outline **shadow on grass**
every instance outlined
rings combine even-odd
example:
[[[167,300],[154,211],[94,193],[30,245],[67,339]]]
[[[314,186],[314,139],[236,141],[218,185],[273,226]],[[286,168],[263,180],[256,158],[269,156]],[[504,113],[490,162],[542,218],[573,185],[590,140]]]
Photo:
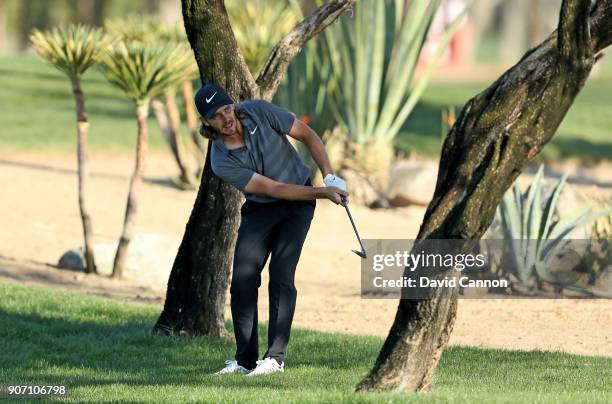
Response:
[[[18,167],[33,170],[76,176],[77,174],[77,169],[72,169],[60,167],[56,167],[51,165],[40,163],[33,163],[4,159],[0,159],[0,166],[7,166]],[[170,188],[179,190],[183,190],[174,179],[144,176],[143,182],[162,187]],[[130,174],[114,174],[94,171],[89,174],[91,178],[102,178],[126,181],[130,179]]]
[[[235,346],[232,340],[203,337],[188,339],[173,338],[150,333],[155,318],[138,316],[124,316],[120,318],[105,318],[89,321],[72,321],[62,318],[62,313],[58,312],[56,317],[45,317],[34,314],[18,314],[0,309],[0,337],[4,342],[0,346],[10,343],[11,349],[5,346],[0,374],[5,378],[0,383],[31,383],[56,385],[63,384],[71,387],[114,384],[145,385],[192,385],[215,386],[224,385],[245,388],[261,385],[261,380],[238,378],[220,378],[211,374],[224,366],[224,361],[233,357]],[[317,367],[317,372],[356,368],[367,369],[377,352],[380,342],[377,338],[365,338],[363,343],[355,344],[354,337],[339,335],[331,337],[325,334],[310,331],[294,330],[289,355],[290,369],[297,371],[310,367]],[[307,386],[320,387],[319,377],[306,377],[296,389],[302,389]],[[266,385],[291,388],[291,382],[280,379],[267,379]],[[261,355],[265,349],[266,327],[260,325],[259,330]]]
[[[186,394],[203,398],[213,395],[211,401],[226,399],[240,400],[245,397],[267,399],[268,393],[276,395],[277,399],[301,397],[312,400],[323,396],[323,401],[332,401],[332,396],[353,402],[357,397],[351,393],[372,366],[382,344],[382,338],[333,334],[297,329],[293,331],[287,357],[287,370],[284,374],[252,378],[235,375],[220,377],[211,374],[223,366],[224,361],[233,356],[235,347],[231,340],[204,337],[186,340],[150,334],[160,308],[48,291],[41,289],[0,283],[0,384],[66,385],[78,400],[86,396],[104,399],[110,393],[124,397],[138,397],[147,391],[151,398],[162,394]],[[464,402],[467,397],[480,397],[474,401],[486,403],[504,398],[504,402],[557,402],[556,397],[568,397],[565,402],[576,402],[577,398],[602,402],[612,391],[607,381],[612,377],[612,360],[608,358],[572,356],[564,353],[503,351],[488,349],[449,347],[443,354],[433,382],[434,394],[429,396],[415,395],[394,396],[398,401],[419,401],[426,397],[437,399],[454,398],[456,402]],[[265,349],[266,329],[262,325],[259,329],[260,353]],[[376,401],[377,397],[368,395],[368,400]]]
[[[571,157],[580,158],[581,160],[595,162],[602,160],[609,160],[612,155],[612,141],[604,142],[591,141],[583,138],[577,134],[570,137],[554,137],[544,150],[545,155],[553,155],[552,158],[557,159],[565,159]]]
[[[61,72],[57,71],[51,66],[47,65],[50,69],[48,71],[36,70],[37,71],[29,70],[25,70],[14,68],[4,68],[0,67],[0,76],[5,77],[12,77],[21,79],[40,80],[53,81],[68,80],[63,77]],[[35,66],[36,69],[42,68],[42,61],[40,66]]]

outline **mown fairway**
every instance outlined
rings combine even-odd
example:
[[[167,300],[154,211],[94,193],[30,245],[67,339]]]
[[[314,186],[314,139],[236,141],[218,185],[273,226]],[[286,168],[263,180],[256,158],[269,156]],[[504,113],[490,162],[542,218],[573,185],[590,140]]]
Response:
[[[77,402],[122,401],[179,402],[191,401],[220,402],[377,402],[563,403],[590,402],[608,403],[612,401],[612,359],[576,356],[560,353],[520,352],[453,347],[445,351],[435,377],[432,392],[425,394],[397,395],[391,393],[359,395],[353,393],[354,387],[370,368],[382,343],[380,338],[330,334],[298,329],[293,332],[285,373],[255,378],[233,375],[226,377],[211,376],[233,353],[233,342],[201,338],[187,341],[149,334],[160,307],[133,304],[4,283],[0,287],[0,384],[66,385],[69,391],[67,400]],[[264,344],[266,330],[262,328],[260,347]]]
[[[58,71],[32,55],[0,56],[0,119],[2,126],[0,133],[0,148],[71,150],[75,149],[76,135],[74,104],[69,81]],[[576,157],[586,160],[598,160],[608,158],[612,155],[612,145],[610,129],[612,121],[612,64],[605,59],[601,72],[590,79],[572,107],[551,143],[543,149],[543,158],[550,159]],[[93,150],[133,150],[136,138],[136,128],[134,107],[119,91],[108,83],[96,68],[84,75],[83,88],[91,124],[90,135],[90,145]],[[449,106],[455,106],[457,113],[468,99],[487,87],[490,82],[477,83],[431,84],[396,139],[396,147],[401,151],[426,155],[437,155],[441,144],[441,110]],[[152,148],[166,148],[157,124],[151,116],[150,121],[150,144]]]

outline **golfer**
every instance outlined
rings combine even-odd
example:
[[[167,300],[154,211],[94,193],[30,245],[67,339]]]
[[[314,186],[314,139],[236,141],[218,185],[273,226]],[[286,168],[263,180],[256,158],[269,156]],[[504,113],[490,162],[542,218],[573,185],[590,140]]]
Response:
[[[328,156],[321,140],[311,128],[297,119],[293,114],[264,100],[250,100],[235,104],[223,88],[215,84],[206,84],[196,93],[195,104],[201,116],[201,133],[211,141],[211,163],[214,174],[244,193],[246,201],[241,208],[241,220],[236,243],[231,284],[231,308],[236,344],[235,360],[228,360],[225,367],[216,374],[240,373],[250,376],[284,371],[285,356],[295,309],[297,291],[294,285],[295,270],[314,212],[317,199],[328,199],[337,204],[348,195],[345,182],[332,174]],[[262,270],[269,257],[269,318],[267,351],[259,361],[257,302]],[[323,175],[326,187],[313,187],[310,180],[310,172],[285,135],[304,142]]]

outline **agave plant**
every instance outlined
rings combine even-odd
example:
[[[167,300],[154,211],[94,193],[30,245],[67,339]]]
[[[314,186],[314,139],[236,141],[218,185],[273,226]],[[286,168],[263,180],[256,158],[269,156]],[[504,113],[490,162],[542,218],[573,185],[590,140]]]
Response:
[[[127,43],[135,41],[144,43],[173,44],[177,46],[188,46],[184,29],[179,23],[168,23],[154,17],[132,16],[123,19],[107,20],[105,24],[108,31],[113,33],[116,38]],[[180,173],[177,185],[183,188],[194,188],[195,180],[188,166],[183,145],[180,134],[180,112],[176,100],[176,88],[167,88],[164,93],[151,99],[151,105],[160,128],[177,164]],[[188,69],[185,69],[183,80],[180,84],[182,86],[191,138],[196,143],[198,160],[201,166],[203,162],[202,154],[204,149],[199,140],[197,121],[193,105],[193,90],[191,86],[191,80],[197,76],[198,70],[194,58]]]
[[[67,75],[71,82],[73,94],[76,102],[78,174],[78,197],[85,244],[84,252],[85,262],[85,271],[91,273],[97,273],[93,248],[93,228],[91,218],[87,206],[86,192],[88,173],[88,156],[87,148],[89,123],[85,106],[85,98],[81,86],[81,78],[86,71],[99,62],[102,51],[110,44],[110,40],[105,36],[101,30],[79,25],[72,25],[65,27],[58,27],[46,32],[34,30],[30,38],[34,48],[39,56]]]
[[[564,218],[556,218],[554,214],[559,196],[568,176],[564,174],[554,188],[550,196],[542,203],[542,188],[543,166],[540,166],[530,186],[523,195],[517,183],[505,194],[499,206],[497,213],[501,226],[503,237],[511,251],[511,255],[517,270],[520,281],[525,285],[529,285],[532,276],[551,283],[559,283],[555,276],[549,271],[549,263],[554,254],[566,243],[567,239],[575,229],[590,223],[599,217],[611,213],[612,209],[593,212],[591,206],[585,206],[577,209]]]
[[[330,143],[331,130],[335,125],[337,113],[334,109],[335,105],[331,103],[329,97],[336,89],[339,82],[339,72],[331,67],[331,60],[324,56],[325,52],[320,49],[326,45],[322,42],[313,41],[307,43],[304,49],[290,65],[284,79],[275,95],[274,101],[281,105],[285,106],[296,114],[300,120],[312,127],[316,133],[326,138],[328,152],[333,167],[340,167],[340,161],[333,160],[330,151],[333,147]],[[295,142],[294,145],[303,159],[310,168],[313,175],[319,170],[306,146],[300,142]],[[338,153],[338,160],[342,159],[342,153]]]
[[[151,98],[162,94],[168,89],[176,86],[181,83],[187,71],[192,67],[192,54],[188,48],[172,44],[164,46],[153,44],[145,44],[135,41],[129,43],[121,42],[117,44],[104,54],[101,65],[106,78],[113,84],[120,88],[135,104],[138,129],[138,138],[134,171],[131,177],[123,228],[113,265],[112,277],[122,277],[124,265],[135,222],[135,216],[137,204],[137,191],[142,181],[148,138],[147,120]]]
[[[433,19],[441,4],[441,0],[384,0],[380,1],[361,1],[356,3],[353,18],[346,18],[323,33],[332,68],[339,70],[340,83],[332,98],[338,113],[339,124],[354,146],[354,157],[366,171],[387,170],[393,155],[393,140],[423,93],[434,69],[465,14],[465,10],[449,25],[425,71],[414,81],[414,76],[419,56]]]

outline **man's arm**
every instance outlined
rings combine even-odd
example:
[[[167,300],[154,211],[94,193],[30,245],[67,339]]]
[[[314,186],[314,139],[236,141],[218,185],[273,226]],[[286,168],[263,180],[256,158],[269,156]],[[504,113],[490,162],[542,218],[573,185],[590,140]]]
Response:
[[[335,187],[315,187],[282,183],[271,179],[255,172],[243,190],[246,192],[273,197],[274,198],[286,200],[301,200],[324,199],[328,199],[337,204],[341,203],[341,196],[348,196],[348,192]]]
[[[307,125],[296,118],[289,133],[289,136],[304,143],[308,148],[318,167],[320,168],[323,178],[332,173],[332,171],[328,156],[323,143],[317,134]]]

